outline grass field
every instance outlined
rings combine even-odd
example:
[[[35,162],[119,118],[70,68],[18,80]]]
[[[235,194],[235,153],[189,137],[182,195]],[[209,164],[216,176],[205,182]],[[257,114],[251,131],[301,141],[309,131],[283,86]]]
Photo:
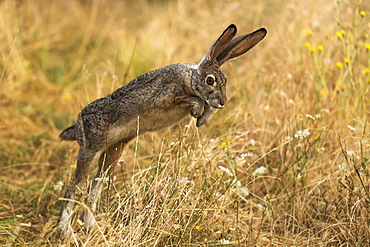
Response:
[[[2,0],[0,7],[0,244],[6,246],[273,246],[370,246],[370,137],[368,119],[370,115],[370,2],[366,0],[317,0],[307,1],[293,0],[231,1],[217,0],[171,1],[157,0],[117,1],[81,0],[61,1],[51,0],[29,1]],[[228,78],[228,102],[225,108],[217,111],[207,125],[197,129],[191,116],[172,128],[140,136],[129,144],[105,188],[96,217],[98,228],[88,233],[76,220],[73,234],[64,241],[56,237],[56,226],[61,198],[75,168],[78,144],[70,142],[60,142],[57,137],[63,129],[74,123],[80,110],[91,101],[108,94],[141,74],[172,63],[183,62],[198,63],[212,42],[231,22],[239,26],[238,34],[244,34],[264,26],[268,31],[267,37],[247,54],[223,66],[223,71]],[[81,210],[84,206],[84,192],[77,202]]]

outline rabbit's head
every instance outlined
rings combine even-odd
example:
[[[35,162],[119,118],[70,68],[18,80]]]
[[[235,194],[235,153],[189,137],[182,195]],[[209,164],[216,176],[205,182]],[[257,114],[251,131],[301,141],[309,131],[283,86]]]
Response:
[[[237,30],[236,25],[232,24],[227,27],[218,39],[214,41],[201,61],[195,68],[198,72],[193,75],[195,77],[192,81],[192,87],[196,95],[214,108],[223,108],[225,105],[227,100],[226,93],[226,83],[227,79],[221,71],[220,66],[230,59],[233,59],[243,54],[253,47],[265,37],[267,32],[266,29],[262,28],[257,30],[252,33],[244,35],[234,38]]]
[[[227,100],[226,93],[226,83],[227,79],[221,71],[218,66],[214,65],[209,67],[205,69],[201,69],[197,68],[197,73],[194,73],[193,81],[192,85],[193,89],[197,96],[209,104],[213,108],[223,108],[225,105]]]

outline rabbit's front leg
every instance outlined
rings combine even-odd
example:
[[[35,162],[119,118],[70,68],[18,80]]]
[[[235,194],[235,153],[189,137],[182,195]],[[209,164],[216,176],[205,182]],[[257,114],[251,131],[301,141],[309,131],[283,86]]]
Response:
[[[195,118],[200,118],[204,113],[206,103],[201,99],[198,97],[193,96],[189,96],[187,97],[178,97],[176,100],[176,104],[183,107],[191,107],[190,110],[190,114]]]

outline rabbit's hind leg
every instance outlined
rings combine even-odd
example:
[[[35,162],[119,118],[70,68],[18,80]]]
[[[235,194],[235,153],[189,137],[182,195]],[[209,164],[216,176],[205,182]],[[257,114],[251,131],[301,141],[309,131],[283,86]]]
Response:
[[[99,166],[98,171],[94,179],[92,180],[90,190],[87,201],[87,205],[89,208],[84,210],[81,217],[85,227],[88,228],[92,228],[96,222],[93,213],[97,208],[98,202],[101,195],[102,189],[104,183],[109,181],[109,176],[116,163],[119,159],[122,153],[123,149],[125,145],[124,143],[119,143],[109,147],[101,156],[99,160]]]
[[[101,156],[101,152],[94,152],[80,147],[77,162],[77,166],[74,177],[70,184],[67,188],[65,194],[65,199],[62,203],[59,220],[58,226],[58,230],[61,237],[65,237],[70,232],[73,213],[73,208],[75,200],[77,190],[80,191],[84,191],[84,186],[87,179],[91,172],[93,167],[97,162],[100,156]]]

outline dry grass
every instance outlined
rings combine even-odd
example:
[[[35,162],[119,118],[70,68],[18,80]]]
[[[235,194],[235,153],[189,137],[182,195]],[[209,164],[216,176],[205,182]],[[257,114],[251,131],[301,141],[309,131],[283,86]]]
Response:
[[[0,2],[0,108],[0,243],[5,246],[218,246],[226,244],[237,246],[370,246],[369,203],[370,172],[369,168],[370,148],[369,130],[370,36],[370,5],[368,1],[306,1],[292,0],[286,3],[276,0],[254,1],[249,0],[237,1],[102,1],[19,1],[5,0]],[[89,233],[81,229],[76,221],[74,235],[62,242],[54,235],[62,190],[56,186],[60,180],[66,185],[74,169],[77,144],[57,141],[60,131],[74,122],[79,111],[88,103],[109,93],[142,73],[176,62],[198,62],[212,42],[230,22],[237,24],[240,35],[264,26],[269,32],[265,40],[246,55],[224,66],[223,70],[229,79],[227,108],[217,112],[210,123],[198,130],[191,118],[170,129],[141,136],[130,144],[113,174],[114,182],[107,185],[97,214],[98,230]]]

